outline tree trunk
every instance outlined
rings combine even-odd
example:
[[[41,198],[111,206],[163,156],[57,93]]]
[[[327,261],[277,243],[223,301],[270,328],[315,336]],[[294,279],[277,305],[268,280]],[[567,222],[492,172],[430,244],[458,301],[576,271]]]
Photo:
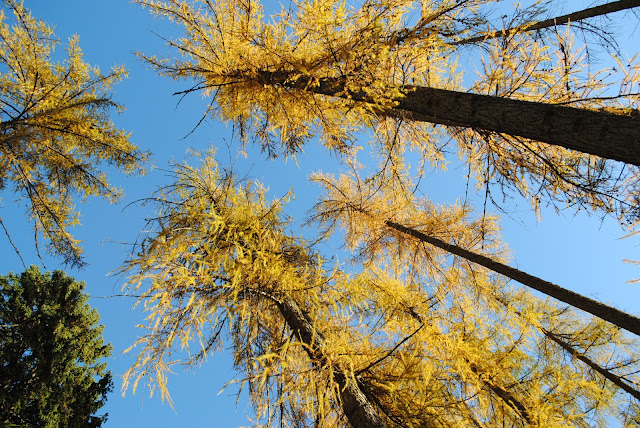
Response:
[[[558,345],[571,356],[582,362],[590,368],[635,398],[640,401],[640,391],[639,391],[627,383],[621,377],[616,375],[609,370],[601,366],[597,363],[575,348],[557,335],[541,327],[537,327],[544,335],[546,337]],[[507,309],[509,306],[508,301],[498,296],[493,297]],[[520,312],[516,310],[515,313],[520,316]]]
[[[576,22],[590,18],[633,8],[640,6],[640,0],[621,0],[609,3],[598,6],[589,8],[576,12],[541,21],[531,24],[527,24],[497,31],[485,33],[477,36],[457,41],[453,45],[469,44],[497,38],[506,37],[516,33],[528,32],[571,23]]]
[[[413,237],[442,249],[450,253],[482,266],[540,292],[591,314],[635,334],[640,336],[640,319],[631,315],[554,284],[491,259],[483,255],[472,252],[430,236],[416,230],[391,221],[385,221],[385,225],[394,230]]]
[[[339,368],[334,367],[334,377],[339,385],[343,410],[351,425],[355,428],[386,428],[386,425],[378,415],[374,406],[369,400],[356,381],[347,377]],[[315,329],[313,323],[295,301],[286,296],[278,296],[275,302],[286,322],[296,336],[305,346],[307,352],[313,363],[322,366],[327,362],[323,351],[327,345],[322,334]]]
[[[470,93],[465,93],[433,88],[419,87],[411,87],[406,95],[398,101],[397,109],[424,115],[418,120],[497,132],[522,137],[573,150],[640,166],[640,119],[601,112],[543,103],[538,103]]]
[[[412,120],[497,132],[530,139],[605,158],[640,166],[640,119],[632,117],[564,106],[433,88],[406,85],[400,88],[405,94],[392,99],[396,104],[394,108],[377,107],[375,101],[364,92],[346,91],[344,78],[326,78],[317,80],[307,76],[299,76],[294,80],[290,72],[274,72],[262,71],[257,79],[260,84],[280,86],[287,88],[304,90],[319,94],[344,98],[360,102],[371,103],[376,114],[392,117],[400,117]],[[241,75],[228,77],[243,79]]]
[[[543,329],[542,330],[546,337],[553,341],[561,347],[573,357],[581,361],[593,370],[597,372],[611,382],[635,398],[640,401],[640,392],[628,384],[620,377],[612,373],[608,370],[602,367],[583,354],[579,352],[566,342],[556,335]]]
[[[525,405],[506,389],[495,383],[492,379],[483,377],[481,372],[480,372],[475,364],[471,363],[470,366],[471,371],[478,376],[482,383],[501,399],[507,406],[513,409],[526,421],[528,425],[535,425],[535,416]]]

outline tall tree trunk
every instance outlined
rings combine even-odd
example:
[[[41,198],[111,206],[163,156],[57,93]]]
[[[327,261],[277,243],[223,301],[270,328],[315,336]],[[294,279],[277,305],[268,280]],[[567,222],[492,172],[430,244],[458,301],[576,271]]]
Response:
[[[538,103],[470,93],[465,93],[425,87],[411,87],[403,98],[399,99],[396,109],[419,114],[416,120],[487,130],[527,138],[581,152],[640,166],[640,119],[601,112],[543,103]],[[394,115],[392,110],[389,115]]]
[[[552,283],[491,259],[483,255],[469,251],[457,246],[427,235],[419,231],[391,221],[385,221],[385,226],[435,246],[455,255],[482,266],[540,292],[591,314],[635,334],[640,336],[640,319],[617,309],[606,305]]]
[[[605,378],[635,398],[640,401],[640,391],[639,391],[628,384],[619,376],[602,367],[583,354],[576,350],[569,344],[556,335],[543,329],[543,334],[562,348],[573,357],[581,361],[593,370],[597,372]]]
[[[345,90],[344,78],[326,78],[317,80],[307,76],[299,76],[294,80],[290,72],[274,72],[262,71],[257,79],[259,83],[309,91],[318,94],[339,97],[372,104],[373,109],[377,114],[392,117],[401,117],[418,121],[492,131],[530,139],[581,152],[640,166],[640,119],[632,117],[564,106],[426,87],[406,85],[400,88],[405,94],[392,99],[396,104],[394,108],[377,107],[374,99],[366,93]],[[242,80],[242,75],[230,77]]]
[[[640,391],[636,389],[623,380],[620,376],[616,375],[609,370],[603,367],[575,348],[559,336],[541,327],[537,328],[549,339],[554,342],[570,355],[580,361],[623,390],[635,398],[640,401]],[[493,297],[507,309],[509,306],[508,301],[498,296]],[[520,311],[515,311],[516,315],[521,315]]]
[[[491,378],[485,378],[475,364],[471,363],[470,366],[471,371],[478,376],[481,382],[505,403],[509,407],[513,409],[530,425],[535,425],[535,416],[525,404],[524,404],[506,389],[498,384]]]
[[[633,8],[640,6],[640,0],[621,0],[589,8],[576,12],[541,21],[531,24],[527,24],[493,32],[489,32],[455,42],[454,45],[469,44],[497,38],[506,37],[516,33],[526,32],[544,29],[550,27],[567,24],[584,20],[590,18]]]
[[[384,421],[379,417],[375,407],[359,386],[357,381],[352,380],[338,368],[334,366],[334,376],[339,386],[343,410],[351,425],[355,428],[386,428]],[[326,363],[324,351],[326,344],[323,335],[316,330],[312,322],[296,302],[286,296],[279,296],[273,299],[285,320],[295,335],[305,346],[307,352],[313,363],[321,366]]]

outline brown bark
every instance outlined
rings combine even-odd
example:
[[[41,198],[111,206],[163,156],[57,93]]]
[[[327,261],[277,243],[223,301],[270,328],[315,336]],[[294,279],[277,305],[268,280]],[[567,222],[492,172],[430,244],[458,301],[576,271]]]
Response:
[[[513,34],[518,33],[533,31],[580,21],[590,18],[633,8],[640,6],[640,0],[621,0],[589,8],[573,13],[563,15],[534,23],[482,34],[477,36],[457,41],[453,45],[469,44],[479,42],[496,38],[507,37]]]
[[[394,108],[377,107],[374,99],[365,93],[345,90],[344,78],[326,78],[317,80],[304,76],[292,80],[289,72],[265,72],[256,79],[262,84],[281,86],[292,89],[300,89],[323,95],[339,97],[372,104],[377,114],[385,116],[408,118],[412,120],[498,132],[534,140],[581,152],[640,166],[640,119],[632,117],[545,103],[523,101],[513,99],[433,88],[406,85],[400,88],[405,94],[392,100],[396,104]]]
[[[384,221],[387,227],[435,246],[455,255],[482,266],[540,292],[589,313],[628,331],[640,336],[640,319],[636,317],[552,283],[491,259],[483,255],[466,250],[460,247],[430,236],[416,230],[391,221]]]
[[[640,391],[634,388],[621,378],[592,360],[584,354],[576,349],[571,345],[557,335],[543,328],[539,327],[538,328],[546,337],[554,342],[558,345],[570,355],[585,364],[590,368],[595,371],[614,384],[635,398],[640,401]],[[509,306],[506,300],[497,296],[493,296],[496,300],[506,307]],[[515,311],[519,316],[521,312]]]
[[[534,416],[525,405],[506,389],[490,380],[484,379],[481,372],[478,369],[476,365],[472,363],[470,366],[471,371],[479,376],[483,383],[507,405],[517,411],[525,420],[529,425],[534,424],[535,420]]]
[[[543,329],[543,333],[551,340],[557,344],[573,357],[581,361],[593,370],[597,372],[605,378],[635,398],[640,401],[640,392],[625,382],[621,377],[614,374],[599,365],[586,356],[575,349],[569,344],[554,334]]]
[[[339,386],[343,410],[350,424],[355,428],[386,428],[384,421],[379,417],[375,407],[359,386],[357,380],[351,379],[338,368],[334,366],[334,377]],[[297,303],[286,295],[274,300],[284,319],[295,335],[305,346],[306,351],[314,364],[323,365],[327,362],[324,353],[326,345],[323,335],[315,329],[314,325]]]

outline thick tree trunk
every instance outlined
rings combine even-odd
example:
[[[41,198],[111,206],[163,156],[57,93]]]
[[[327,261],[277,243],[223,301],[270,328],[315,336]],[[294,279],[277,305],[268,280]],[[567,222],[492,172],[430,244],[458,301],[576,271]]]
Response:
[[[537,103],[498,97],[423,87],[411,87],[405,96],[399,99],[396,109],[419,114],[418,120],[497,132],[522,137],[573,150],[640,166],[640,119],[601,112],[543,103]],[[394,115],[392,110],[389,115]]]
[[[519,33],[533,31],[580,21],[590,18],[633,8],[640,6],[640,0],[621,0],[589,8],[573,13],[563,15],[534,23],[482,34],[455,42],[454,45],[469,44],[497,38],[506,37],[515,33]]]
[[[491,259],[483,255],[472,252],[430,236],[416,230],[391,221],[385,221],[386,226],[399,232],[413,237],[442,249],[500,274],[549,296],[589,313],[628,331],[640,336],[640,319],[631,315],[554,284]]]
[[[396,104],[394,108],[377,107],[375,101],[367,93],[346,91],[343,78],[327,78],[317,80],[304,76],[293,79],[290,73],[263,71],[257,80],[264,85],[273,85],[309,91],[313,93],[350,99],[360,102],[371,103],[376,114],[433,123],[491,131],[526,138],[577,151],[640,166],[640,119],[632,117],[551,104],[534,102],[433,88],[406,85],[400,88],[405,92],[393,100]],[[232,76],[239,79],[243,76]]]
[[[386,424],[379,416],[374,406],[360,388],[357,382],[349,378],[339,369],[334,366],[334,376],[339,386],[343,410],[351,425],[355,428],[386,428]],[[321,333],[316,330],[312,322],[296,302],[286,296],[279,296],[275,301],[287,324],[299,340],[304,344],[308,354],[314,364],[321,366],[327,362],[323,351],[327,345]]]

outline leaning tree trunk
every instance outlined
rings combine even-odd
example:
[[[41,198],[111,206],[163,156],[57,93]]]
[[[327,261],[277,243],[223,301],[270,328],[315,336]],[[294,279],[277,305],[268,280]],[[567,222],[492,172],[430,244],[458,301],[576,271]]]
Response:
[[[582,362],[590,368],[632,396],[640,402],[640,391],[630,385],[621,377],[613,373],[609,370],[603,367],[575,348],[559,336],[539,326],[536,327],[543,333],[543,335],[558,345],[572,357]],[[504,299],[495,295],[493,298],[507,308],[509,307],[508,302]],[[520,312],[516,310],[515,313],[520,316],[522,316]]]
[[[619,0],[568,14],[533,23],[487,33],[454,42],[453,45],[469,44],[479,42],[496,38],[507,37],[513,34],[539,30],[555,26],[563,25],[584,20],[590,18],[633,8],[640,6],[640,0]]]
[[[535,423],[535,415],[529,407],[508,390],[495,381],[494,376],[485,376],[482,370],[479,369],[477,365],[464,358],[464,361],[468,364],[471,371],[478,376],[478,380],[490,391],[496,395],[507,406],[513,409],[515,413],[524,419],[529,426]],[[419,315],[412,311],[411,311],[410,315],[419,322],[423,323]],[[472,418],[476,426],[479,426],[473,417]]]
[[[313,79],[309,76],[295,76],[291,73],[262,71],[256,79],[261,84],[310,91],[317,94],[340,97],[360,102],[370,103],[376,114],[393,117],[401,117],[413,120],[497,132],[534,140],[597,156],[640,166],[640,119],[632,117],[565,106],[426,87],[405,85],[399,88],[404,94],[394,98],[395,108],[378,107],[374,99],[363,91],[357,92],[346,90],[344,78]],[[241,74],[227,78],[243,79]]]
[[[597,372],[602,376],[632,396],[637,400],[640,401],[640,391],[639,391],[628,384],[619,376],[606,369],[575,349],[569,344],[556,335],[543,329],[542,331],[544,335],[557,344],[573,357],[581,361],[593,370]]]
[[[437,238],[425,234],[415,229],[407,227],[391,221],[383,222],[387,227],[435,246],[455,255],[482,266],[540,292],[582,310],[635,334],[640,336],[640,319],[617,309],[606,305],[562,287],[509,266],[485,256],[445,242]]]
[[[407,87],[406,95],[398,99],[396,109],[419,114],[418,120],[497,132],[522,137],[573,150],[640,166],[640,119],[602,112],[544,103],[531,102],[499,97],[424,87]],[[393,116],[393,109],[388,115]]]
[[[338,368],[334,368],[334,376],[339,387],[343,411],[349,422],[355,428],[386,428],[386,424],[379,416],[374,406],[355,380],[351,379]],[[298,339],[303,343],[308,354],[314,364],[322,365],[326,363],[324,351],[326,345],[323,335],[315,329],[312,322],[298,304],[289,297],[285,296],[279,296],[273,299],[286,322]]]

